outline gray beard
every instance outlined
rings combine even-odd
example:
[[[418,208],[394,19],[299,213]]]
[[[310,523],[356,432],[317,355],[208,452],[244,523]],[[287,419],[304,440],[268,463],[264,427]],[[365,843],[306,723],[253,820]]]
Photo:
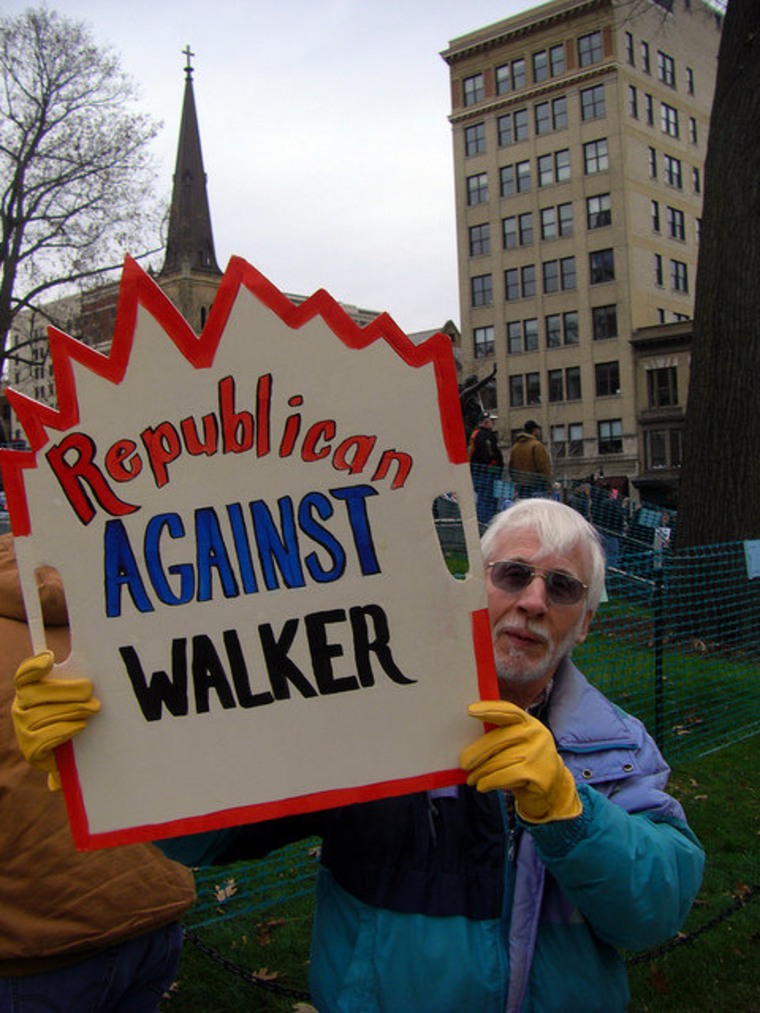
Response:
[[[534,683],[538,685],[537,693],[550,680],[564,658],[570,656],[585,618],[582,614],[577,623],[557,645],[553,644],[543,660],[527,665],[522,652],[513,651],[514,661],[510,661],[510,656],[500,653],[496,658],[496,671],[499,683],[506,687],[525,687]]]

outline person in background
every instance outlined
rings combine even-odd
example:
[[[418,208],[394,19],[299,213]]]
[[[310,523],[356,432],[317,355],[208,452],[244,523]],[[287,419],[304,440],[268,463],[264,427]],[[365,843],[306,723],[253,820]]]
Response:
[[[494,490],[494,482],[501,477],[504,465],[503,456],[498,444],[498,435],[494,429],[496,417],[486,411],[482,416],[478,426],[471,434],[469,459],[476,497],[476,508],[478,520],[482,526],[487,524],[497,510],[498,500]]]
[[[0,1009],[5,1013],[72,1013],[99,1009],[111,1013],[150,1013],[159,1009],[161,997],[172,984],[180,957],[182,936],[178,920],[195,901],[194,877],[189,869],[168,860],[153,845],[134,845],[80,854],[73,843],[62,793],[49,791],[44,778],[28,764],[17,745],[11,715],[15,692],[14,673],[31,649],[12,536],[0,536],[0,635],[3,647],[0,665],[0,956]],[[50,653],[43,656],[43,668],[68,657],[70,645],[67,614],[60,577],[51,567],[38,570],[39,592]],[[93,714],[98,706],[84,689],[85,702],[72,704]],[[42,704],[32,722],[44,730],[49,716]],[[54,761],[46,765],[51,788],[59,787]],[[70,694],[81,695],[81,681],[68,679]],[[34,681],[26,689],[34,697]]]
[[[705,858],[678,802],[666,792],[669,769],[641,722],[619,709],[585,679],[569,656],[586,638],[603,590],[605,560],[596,531],[577,511],[550,499],[527,499],[499,514],[484,534],[482,548],[499,697],[470,704],[469,715],[487,728],[459,756],[467,783],[272,822],[193,835],[160,844],[174,856],[191,864],[222,863],[265,853],[268,848],[317,832],[323,837],[310,962],[312,1000],[321,1013],[499,1013],[529,1010],[563,1013],[623,1013],[630,997],[621,949],[640,950],[660,945],[678,932],[699,888]],[[58,695],[47,674],[39,674],[38,695],[51,709]],[[75,731],[62,708],[60,721],[50,733],[53,743]],[[51,760],[41,736],[25,753],[38,764]],[[22,683],[35,658],[18,672]]]
[[[509,461],[509,473],[516,486],[517,498],[521,499],[545,495],[550,488],[551,472],[551,461],[547,450],[541,441],[542,432],[540,426],[537,422],[530,420],[525,423],[523,432],[519,433],[511,449]]]

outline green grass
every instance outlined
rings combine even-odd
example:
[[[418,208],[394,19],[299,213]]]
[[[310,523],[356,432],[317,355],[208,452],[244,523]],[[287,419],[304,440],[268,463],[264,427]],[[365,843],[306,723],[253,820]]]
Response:
[[[687,936],[727,909],[747,888],[760,883],[760,738],[755,737],[675,768],[670,789],[682,801],[690,823],[708,852],[704,885],[684,928]],[[742,909],[686,943],[630,969],[632,996],[631,1013],[712,1013],[716,1011],[755,1013],[760,1009],[760,895]],[[308,896],[285,902],[261,913],[217,921],[198,930],[198,938],[247,972],[267,970],[282,987],[306,992],[312,899]],[[251,985],[188,943],[181,963],[176,990],[161,1008],[166,1013],[288,1013],[298,1008],[299,998],[273,995]],[[245,872],[244,865],[220,872],[219,881]]]

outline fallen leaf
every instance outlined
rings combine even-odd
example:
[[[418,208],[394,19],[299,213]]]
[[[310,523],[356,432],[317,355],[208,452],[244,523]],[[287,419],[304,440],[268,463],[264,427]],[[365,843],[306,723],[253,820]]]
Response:
[[[270,971],[265,967],[251,972],[251,978],[265,980],[275,980],[279,978],[279,973],[274,971]]]

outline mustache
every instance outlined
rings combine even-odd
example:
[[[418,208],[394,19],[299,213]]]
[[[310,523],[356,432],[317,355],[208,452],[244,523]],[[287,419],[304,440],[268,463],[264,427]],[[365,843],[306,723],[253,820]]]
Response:
[[[507,620],[502,620],[493,627],[493,636],[495,640],[502,633],[521,635],[528,633],[545,645],[551,641],[547,634],[533,623],[529,622],[520,624]]]

